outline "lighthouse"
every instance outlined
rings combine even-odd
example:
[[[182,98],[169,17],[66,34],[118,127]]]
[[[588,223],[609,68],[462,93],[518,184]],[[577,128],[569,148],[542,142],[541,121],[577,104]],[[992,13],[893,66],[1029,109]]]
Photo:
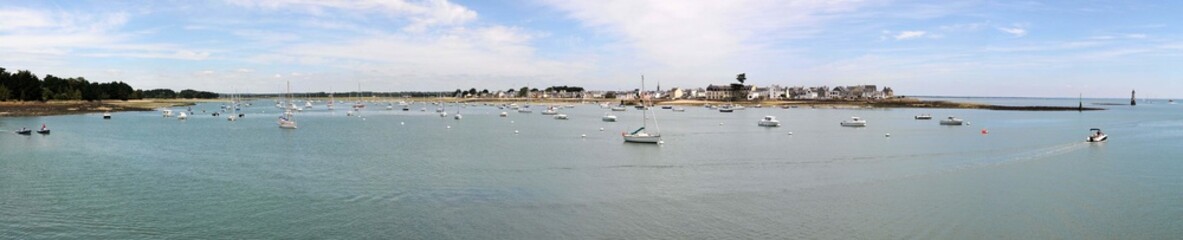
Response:
[[[1136,102],[1135,98],[1136,94],[1135,96],[1136,91],[1132,90],[1131,92],[1131,96],[1130,105],[1132,106],[1136,106]]]

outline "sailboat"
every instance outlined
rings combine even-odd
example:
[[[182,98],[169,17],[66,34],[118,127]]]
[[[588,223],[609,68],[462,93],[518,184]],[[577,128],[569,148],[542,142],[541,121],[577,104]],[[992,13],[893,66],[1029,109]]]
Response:
[[[231,103],[229,108],[231,112],[227,118],[228,121],[236,121],[238,118],[237,109],[238,111],[238,104],[236,98],[235,100],[235,95],[231,95]]]
[[[297,129],[297,123],[294,118],[294,116],[290,108],[284,111],[283,115],[279,118],[278,122],[279,128],[284,129]],[[287,84],[287,88],[288,96],[287,100],[289,104],[291,104],[290,81]]]
[[[334,96],[331,87],[330,89],[329,96],[329,100],[327,104],[327,108],[328,110],[332,110],[334,109],[333,106],[335,102]]]
[[[355,110],[359,110],[365,108],[366,106],[363,102],[363,98],[361,90],[360,83],[358,83],[358,97],[357,101],[353,106],[353,107]]]
[[[654,125],[656,129],[652,134],[647,131],[647,121],[650,110],[646,106],[642,111],[643,116],[642,121],[642,127],[630,133],[622,133],[622,136],[625,142],[642,143],[662,143],[660,132],[660,129],[657,124],[655,115],[654,118]],[[644,78],[642,74],[642,86],[640,94],[641,94],[641,104],[645,106],[645,101],[647,96],[644,92]]]

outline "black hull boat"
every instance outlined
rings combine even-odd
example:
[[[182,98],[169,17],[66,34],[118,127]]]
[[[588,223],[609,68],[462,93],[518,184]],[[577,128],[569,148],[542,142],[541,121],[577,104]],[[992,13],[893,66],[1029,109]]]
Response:
[[[20,135],[31,135],[32,131],[33,130],[19,130],[15,132]]]
[[[46,135],[50,134],[50,130],[46,129],[44,130],[40,130],[36,132],[39,134]]]

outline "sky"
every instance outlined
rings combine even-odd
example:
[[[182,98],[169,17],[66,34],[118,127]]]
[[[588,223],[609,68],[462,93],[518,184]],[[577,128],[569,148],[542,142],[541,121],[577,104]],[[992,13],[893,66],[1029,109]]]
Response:
[[[898,95],[1046,97],[1128,97],[1129,91],[1137,88],[1140,97],[1171,98],[1183,96],[1183,1],[1061,1],[725,0],[516,0],[494,1],[440,0],[362,0],[88,1],[82,0],[52,1],[0,0],[0,66],[9,70],[30,70],[41,76],[84,77],[92,81],[124,81],[137,88],[195,89],[219,92],[281,92],[288,81],[295,92],[331,91],[446,91],[471,88],[495,90],[566,85],[602,90],[639,89],[644,74],[649,90],[659,83],[665,90],[674,87],[695,88],[734,82],[737,73],[746,73],[750,85],[829,86],[873,84],[892,87]]]

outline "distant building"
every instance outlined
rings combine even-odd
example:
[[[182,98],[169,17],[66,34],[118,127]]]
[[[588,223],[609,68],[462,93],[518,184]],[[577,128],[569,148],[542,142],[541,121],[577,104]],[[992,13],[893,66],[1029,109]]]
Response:
[[[705,99],[712,100],[728,100],[739,97],[748,97],[750,93],[754,91],[756,87],[752,85],[740,85],[709,85],[706,90],[707,95]],[[733,86],[738,87],[733,90]]]

